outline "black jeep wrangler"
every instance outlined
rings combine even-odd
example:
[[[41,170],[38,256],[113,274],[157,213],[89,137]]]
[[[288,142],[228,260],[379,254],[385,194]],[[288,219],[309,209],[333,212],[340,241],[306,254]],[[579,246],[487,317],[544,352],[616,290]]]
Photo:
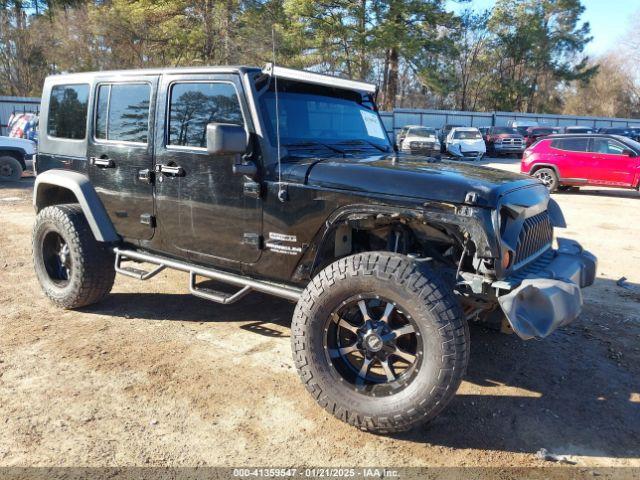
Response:
[[[363,429],[382,432],[400,431],[435,417],[455,395],[469,358],[468,321],[484,321],[515,332],[524,339],[545,336],[578,317],[582,303],[581,289],[594,281],[597,260],[573,241],[558,239],[558,248],[553,248],[553,227],[565,226],[562,213],[543,185],[535,179],[482,167],[394,153],[376,108],[374,85],[269,65],[265,68],[228,67],[83,73],[48,77],[44,86],[34,202],[37,216],[33,232],[34,269],[46,295],[61,308],[76,308],[97,302],[110,292],[116,272],[145,281],[167,268],[188,272],[191,293],[222,304],[234,303],[253,291],[264,292],[297,302],[291,328],[293,356],[303,382],[319,404],[341,419]],[[202,279],[237,287],[235,294],[203,287]]]

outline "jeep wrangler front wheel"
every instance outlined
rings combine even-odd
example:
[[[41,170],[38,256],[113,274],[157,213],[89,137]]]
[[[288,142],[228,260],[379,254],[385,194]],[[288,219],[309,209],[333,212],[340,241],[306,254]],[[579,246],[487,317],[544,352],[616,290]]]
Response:
[[[406,430],[434,418],[453,397],[465,372],[469,354],[469,332],[460,305],[453,293],[430,267],[415,262],[403,255],[385,252],[369,252],[340,259],[323,270],[310,282],[296,308],[292,324],[292,348],[297,369],[304,383],[319,404],[340,419],[365,430],[388,433]]]
[[[32,236],[34,264],[36,275],[45,294],[58,306],[69,309],[81,307],[98,302],[111,290],[115,278],[114,255],[105,244],[96,241],[79,205],[65,204],[45,208],[37,215]]]

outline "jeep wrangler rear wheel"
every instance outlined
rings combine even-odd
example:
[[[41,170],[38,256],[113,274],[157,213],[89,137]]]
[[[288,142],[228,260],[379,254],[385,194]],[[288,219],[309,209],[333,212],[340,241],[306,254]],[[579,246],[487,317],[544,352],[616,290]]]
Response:
[[[114,255],[105,244],[96,241],[80,207],[72,204],[67,204],[44,208],[37,215],[32,237],[35,271],[44,293],[56,304],[64,308],[76,308],[99,302],[111,289],[115,278]]]
[[[365,430],[388,433],[406,430],[434,418],[453,397],[465,372],[469,354],[469,338],[468,327],[460,306],[452,291],[430,267],[413,262],[405,256],[386,252],[370,252],[340,259],[323,270],[310,282],[296,308],[292,324],[292,349],[298,371],[306,387],[321,406],[340,419]]]

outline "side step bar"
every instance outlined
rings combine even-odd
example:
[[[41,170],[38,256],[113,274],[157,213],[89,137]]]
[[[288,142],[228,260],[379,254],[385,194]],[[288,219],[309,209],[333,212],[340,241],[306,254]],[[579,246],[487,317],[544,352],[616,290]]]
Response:
[[[191,264],[185,262],[138,251],[114,248],[115,258],[115,270],[119,273],[140,280],[148,280],[167,268],[186,272],[190,274],[189,285],[190,291],[193,295],[219,303],[226,304],[231,304],[241,299],[252,291],[262,292],[297,302],[302,294],[303,289],[286,285],[252,279],[241,275]],[[236,286],[240,288],[238,292],[231,294],[220,292],[205,288],[197,287],[196,280],[197,276]],[[154,269],[148,271],[122,266],[124,261],[133,261],[144,262],[156,265]]]

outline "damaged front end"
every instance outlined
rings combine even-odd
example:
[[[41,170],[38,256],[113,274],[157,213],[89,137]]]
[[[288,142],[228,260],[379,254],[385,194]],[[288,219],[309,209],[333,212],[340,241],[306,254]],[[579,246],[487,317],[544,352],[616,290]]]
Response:
[[[513,330],[523,339],[544,338],[558,328],[575,320],[581,312],[583,302],[581,288],[592,285],[595,279],[597,260],[595,256],[584,250],[578,242],[566,239],[558,239],[559,249],[550,250],[522,271],[513,276],[491,284],[496,290],[510,292],[497,297],[499,304]]]
[[[554,227],[566,227],[565,221],[558,205],[541,187],[513,192],[503,198],[497,212],[499,233],[503,255],[509,259],[496,281],[491,284],[501,308],[512,329],[523,339],[544,338],[556,329],[569,323],[577,318],[582,308],[582,288],[589,286],[595,281],[597,258],[575,241],[557,238],[558,249],[552,249]]]

